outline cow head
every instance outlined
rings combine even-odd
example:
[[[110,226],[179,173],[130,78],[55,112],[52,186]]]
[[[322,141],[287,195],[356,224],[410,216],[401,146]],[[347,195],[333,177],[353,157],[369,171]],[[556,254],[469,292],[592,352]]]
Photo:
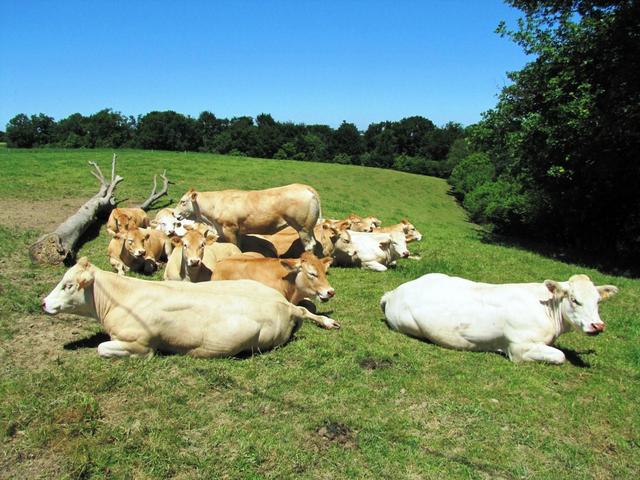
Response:
[[[406,258],[410,256],[407,246],[406,240],[404,234],[400,232],[393,232],[389,233],[389,239],[380,242],[380,248],[385,249],[389,249],[391,255],[391,259],[394,260],[400,258]]]
[[[172,236],[176,235],[180,237],[184,235],[189,227],[195,223],[193,220],[186,220],[188,219],[179,220],[171,213],[170,213],[155,217],[157,218],[151,222],[150,226],[161,231],[167,235]]]
[[[358,232],[372,232],[374,228],[381,225],[381,221],[375,217],[371,216],[366,217],[362,218],[354,214],[352,214],[347,217],[347,221],[351,223],[350,224],[349,229]]]
[[[191,188],[182,196],[177,205],[173,211],[173,215],[179,220],[188,219],[196,219],[196,204],[198,196],[198,192]]]
[[[544,284],[560,304],[560,309],[563,321],[573,325],[589,335],[596,335],[605,330],[605,324],[599,317],[598,305],[600,301],[615,295],[618,291],[617,287],[610,285],[596,287],[587,275],[574,275],[566,282],[556,282],[552,280],[545,280]]]
[[[418,231],[414,225],[410,223],[407,219],[403,219],[401,222],[405,236],[407,242],[416,241],[420,241],[422,238],[422,234]]]
[[[202,263],[205,247],[214,243],[218,238],[217,234],[208,230],[203,233],[200,229],[188,230],[182,238],[176,237],[172,238],[172,243],[176,246],[182,246],[182,250],[183,260],[188,267],[198,267]]]
[[[150,229],[142,229],[129,225],[126,229],[116,234],[115,238],[123,241],[123,246],[130,255],[135,258],[144,258],[146,255],[146,248],[145,244],[149,239],[151,235]]]
[[[326,274],[332,262],[332,257],[327,257],[320,259],[310,252],[304,252],[298,260],[281,260],[281,264],[289,271],[295,275],[295,284],[297,289],[301,292],[304,297],[309,298],[317,297],[320,301],[325,302],[329,300],[335,295],[335,291],[329,283]]]
[[[95,267],[88,261],[86,257],[81,257],[75,266],[71,267],[64,275],[62,279],[57,285],[42,301],[41,305],[44,312],[54,315],[63,312],[72,312],[81,315],[88,315],[93,302],[92,292],[90,288],[93,284],[95,273]]]
[[[351,240],[351,235],[347,229],[339,229],[326,223],[323,226],[323,238],[329,238],[332,244],[332,252],[338,252],[343,255],[353,258],[356,256],[357,251]]]

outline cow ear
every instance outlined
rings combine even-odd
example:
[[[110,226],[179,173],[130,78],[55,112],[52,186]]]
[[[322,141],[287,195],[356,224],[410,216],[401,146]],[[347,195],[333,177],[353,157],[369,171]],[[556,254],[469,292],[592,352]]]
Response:
[[[205,239],[206,245],[211,245],[217,241],[219,237],[220,236],[216,233],[209,231],[207,231],[205,235]]]
[[[325,272],[326,273],[331,265],[333,261],[333,258],[331,257],[326,257],[320,260],[323,263]]]
[[[384,249],[389,247],[391,243],[391,239],[387,239],[380,242],[379,243],[380,248]]]
[[[194,202],[196,201],[198,196],[198,192],[197,192],[192,189],[190,189],[190,198],[192,202]]]
[[[289,261],[285,260],[280,260],[280,264],[290,273],[292,272],[296,272],[300,271],[301,266],[301,262],[299,259],[294,262]]]
[[[150,232],[147,231],[144,236],[144,239],[147,240],[150,238]]]
[[[545,287],[557,298],[561,298],[567,295],[568,291],[558,282],[551,280],[545,280],[544,283]]]
[[[120,240],[123,239],[123,236],[121,232],[118,232],[113,234],[113,238]]]
[[[604,286],[600,286],[596,287],[600,297],[599,296],[599,301],[605,300],[618,293],[618,289],[616,286],[610,285],[602,285]]]
[[[94,275],[92,271],[88,270],[84,270],[78,275],[77,279],[79,288],[83,289],[86,288],[92,284],[94,279]]]

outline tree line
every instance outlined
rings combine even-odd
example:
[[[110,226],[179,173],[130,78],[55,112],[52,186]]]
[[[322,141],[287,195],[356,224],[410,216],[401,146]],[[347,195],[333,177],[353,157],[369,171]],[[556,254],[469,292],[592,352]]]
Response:
[[[6,136],[9,147],[25,148],[42,147],[81,148],[135,148],[177,151],[196,151],[264,158],[352,164],[394,169],[408,172],[447,177],[454,166],[449,154],[456,141],[460,142],[464,137],[464,130],[461,125],[450,122],[440,128],[422,116],[414,116],[393,122],[372,123],[363,133],[354,125],[345,121],[337,129],[324,125],[309,125],[275,121],[270,114],[260,114],[255,118],[244,116],[229,119],[217,117],[207,110],[195,118],[172,111],[155,111],[139,117],[125,116],[108,108],[88,116],[76,113],[58,121],[45,114],[32,115],[18,114],[7,123]]]
[[[511,84],[502,89],[497,105],[483,115],[482,121],[467,130],[472,152],[455,167],[448,181],[475,222],[492,224],[497,232],[540,239],[548,243],[585,253],[592,258],[613,260],[614,264],[630,272],[640,267],[640,202],[637,195],[640,182],[640,4],[634,0],[506,0],[509,4],[523,11],[524,17],[514,31],[501,24],[498,33],[510,38],[536,58],[519,71],[510,73]]]

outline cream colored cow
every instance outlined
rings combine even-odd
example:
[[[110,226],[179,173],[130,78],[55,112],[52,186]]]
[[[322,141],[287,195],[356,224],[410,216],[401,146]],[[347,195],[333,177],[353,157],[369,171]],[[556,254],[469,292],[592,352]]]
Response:
[[[422,238],[422,234],[418,231],[416,227],[406,219],[402,219],[400,223],[394,225],[383,227],[377,227],[373,229],[373,233],[390,233],[395,231],[403,233],[407,242],[408,243],[414,241],[420,241]]]
[[[319,195],[311,186],[300,184],[292,184],[286,186],[261,190],[228,190],[208,192],[198,192],[192,189],[182,197],[174,211],[174,215],[179,219],[187,218],[206,223],[215,227],[223,240],[240,246],[240,234],[273,234],[289,225],[297,231],[307,251],[313,251],[316,241],[313,235],[313,229],[317,222],[321,212]]]
[[[200,283],[174,282],[156,282],[124,277],[100,270],[83,257],[67,271],[60,282],[42,302],[42,308],[47,314],[70,313],[97,319],[111,339],[98,345],[98,354],[103,357],[144,356],[152,355],[156,351],[165,351],[205,358],[233,356],[243,352],[256,353],[285,344],[304,320],[309,320],[324,328],[339,328],[339,323],[327,317],[313,314],[303,307],[294,306],[275,290],[250,280]]]
[[[504,353],[513,361],[543,361],[553,363],[563,363],[566,357],[562,351],[551,346],[562,333],[576,328],[588,335],[596,335],[604,331],[605,326],[599,315],[598,308],[599,302],[617,293],[618,289],[613,285],[595,286],[587,275],[574,275],[566,283],[549,280],[537,283],[491,284],[481,283],[437,273],[432,273],[406,283],[382,296],[381,305],[388,325],[393,329],[414,337],[425,339],[447,348],[480,351],[495,351]]]

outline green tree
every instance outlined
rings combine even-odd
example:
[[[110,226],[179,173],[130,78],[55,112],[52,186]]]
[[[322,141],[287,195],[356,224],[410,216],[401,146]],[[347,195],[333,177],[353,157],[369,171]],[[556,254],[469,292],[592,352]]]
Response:
[[[35,128],[30,118],[26,115],[21,113],[13,117],[8,123],[6,133],[9,147],[26,148],[30,148],[34,146],[36,137],[36,133]]]
[[[640,204],[637,200],[637,186],[640,182],[640,64],[640,9],[634,0],[507,0],[510,4],[523,10],[525,16],[511,32],[503,23],[497,30],[520,45],[535,58],[521,70],[510,74],[513,83],[503,89],[496,107],[485,114],[483,122],[470,134],[475,146],[489,154],[496,171],[496,178],[517,186],[530,203],[520,224],[511,220],[520,216],[517,212],[508,213],[517,203],[504,206],[501,214],[487,218],[503,231],[524,231],[583,249],[607,255],[613,252],[637,260],[640,243]]]

